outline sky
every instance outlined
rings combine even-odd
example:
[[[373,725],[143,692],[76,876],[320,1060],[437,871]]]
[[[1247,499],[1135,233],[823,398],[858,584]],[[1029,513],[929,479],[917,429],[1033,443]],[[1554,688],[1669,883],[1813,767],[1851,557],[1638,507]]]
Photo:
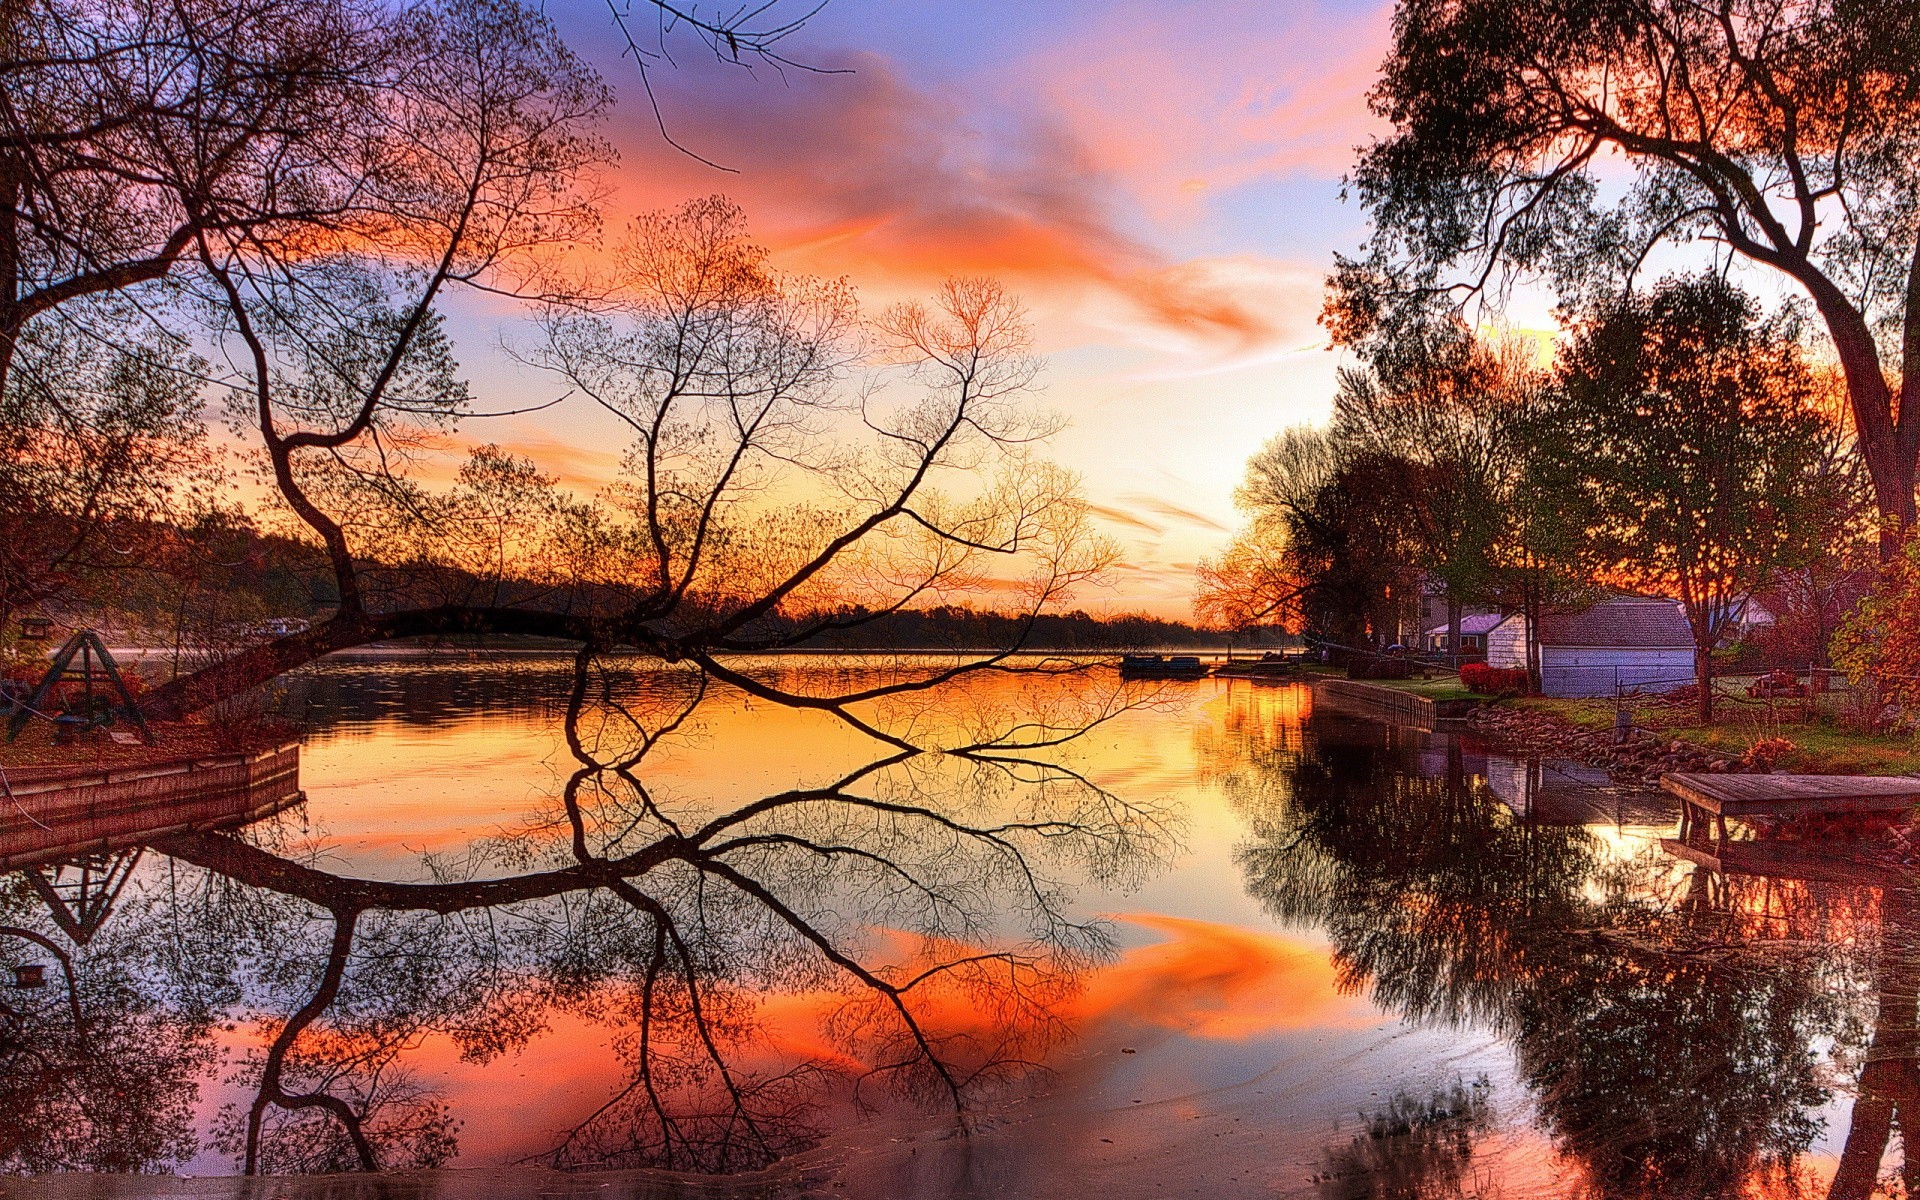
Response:
[[[997,277],[1027,305],[1045,366],[1043,401],[1067,421],[1049,456],[1080,474],[1097,519],[1124,552],[1110,586],[1077,598],[1089,610],[1189,617],[1195,561],[1221,548],[1239,519],[1230,499],[1246,459],[1274,432],[1328,414],[1339,353],[1315,321],[1334,251],[1355,249],[1366,235],[1362,212],[1341,198],[1341,176],[1377,127],[1364,98],[1387,46],[1390,3],[1248,4],[882,0],[830,0],[781,50],[810,71],[722,66],[692,41],[668,39],[675,61],[650,66],[661,116],[674,139],[721,170],[674,149],[662,136],[603,0],[548,0],[547,13],[615,88],[619,99],[605,131],[621,155],[607,179],[606,223],[716,192],[732,196],[783,269],[851,280],[869,306],[928,293],[953,274]],[[469,425],[468,436],[508,444],[583,491],[611,475],[622,440],[608,419],[577,398],[542,413]],[[554,382],[513,364],[514,317],[496,302],[473,297],[455,306],[454,327],[482,409],[510,409],[556,393]]]

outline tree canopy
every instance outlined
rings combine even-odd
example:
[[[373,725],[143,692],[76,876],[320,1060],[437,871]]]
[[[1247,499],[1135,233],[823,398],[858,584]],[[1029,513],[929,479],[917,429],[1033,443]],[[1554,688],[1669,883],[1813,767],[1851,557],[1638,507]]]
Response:
[[[1784,568],[1799,565],[1819,550],[1808,538],[1826,531],[1816,512],[1833,501],[1821,468],[1838,433],[1817,407],[1818,386],[1796,340],[1760,317],[1753,298],[1714,277],[1664,279],[1652,292],[1620,298],[1582,326],[1563,353],[1555,399],[1539,413],[1537,444],[1551,488],[1581,527],[1600,576],[1635,590],[1678,597],[1693,629],[1702,721],[1711,720],[1710,656],[1751,594]]]
[[[1375,227],[1364,253],[1338,263],[1326,311],[1338,339],[1377,346],[1475,296],[1496,304],[1518,279],[1540,279],[1577,304],[1617,292],[1667,247],[1689,245],[1779,273],[1811,299],[1844,371],[1854,426],[1873,482],[1886,548],[1894,528],[1914,521],[1915,462],[1920,454],[1920,239],[1920,3],[1852,0],[1733,0],[1707,5],[1671,0],[1403,0],[1396,10],[1393,46],[1372,96],[1373,109],[1393,127],[1364,151],[1351,180]]]

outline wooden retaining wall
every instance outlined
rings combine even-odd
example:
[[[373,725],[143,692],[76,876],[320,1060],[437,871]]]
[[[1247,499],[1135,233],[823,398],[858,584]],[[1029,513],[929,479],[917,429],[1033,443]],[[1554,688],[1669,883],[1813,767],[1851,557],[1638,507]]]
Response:
[[[270,815],[301,801],[298,742],[257,752],[106,770],[37,771],[23,780],[21,771],[9,772],[0,788],[0,870],[10,870],[84,854],[116,849],[171,834],[234,826]]]
[[[1340,711],[1350,712],[1432,731],[1439,716],[1432,700],[1400,690],[1356,681],[1333,679],[1316,679],[1313,685],[1314,703]]]

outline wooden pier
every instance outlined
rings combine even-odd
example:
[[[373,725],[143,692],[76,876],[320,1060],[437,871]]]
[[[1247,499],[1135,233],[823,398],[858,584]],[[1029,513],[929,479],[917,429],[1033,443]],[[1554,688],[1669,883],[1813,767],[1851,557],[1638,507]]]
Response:
[[[1711,832],[1713,842],[1723,848],[1728,840],[1726,820],[1753,817],[1791,818],[1800,816],[1911,812],[1920,802],[1920,778],[1867,776],[1669,773],[1661,776],[1661,787],[1682,801],[1679,843],[1692,845],[1703,826]]]
[[[75,768],[8,772],[0,784],[0,872],[138,845],[170,834],[233,827],[267,816],[301,802],[298,743],[289,743],[261,751],[117,769]]]

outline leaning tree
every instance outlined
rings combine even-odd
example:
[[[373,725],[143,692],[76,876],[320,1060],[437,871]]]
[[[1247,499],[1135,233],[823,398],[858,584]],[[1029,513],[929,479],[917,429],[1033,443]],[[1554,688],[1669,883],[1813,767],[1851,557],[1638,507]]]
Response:
[[[613,250],[605,276],[575,283],[548,311],[528,358],[601,407],[629,436],[619,478],[591,497],[564,493],[526,461],[491,447],[475,452],[451,488],[428,485],[422,449],[471,410],[432,301],[435,288],[485,270],[513,231],[487,228],[493,187],[521,188],[519,154],[553,102],[536,92],[521,110],[492,114],[475,129],[514,148],[492,176],[459,184],[476,221],[457,235],[436,226],[443,248],[433,271],[391,266],[353,246],[301,258],[264,256],[242,243],[202,244],[204,268],[226,294],[224,338],[237,367],[228,399],[235,426],[253,441],[283,523],[324,548],[338,609],[307,632],[255,645],[155,690],[146,702],[155,717],[189,713],[340,649],[395,638],[463,634],[540,635],[677,662],[693,660],[727,683],[765,696],[772,686],[726,664],[730,658],[784,647],[923,604],[988,593],[1022,617],[995,655],[955,662],[945,675],[800,700],[862,725],[858,705],[979,671],[1009,671],[1033,620],[1106,568],[1112,546],[1093,532],[1074,478],[1038,457],[1034,443],[1057,424],[1030,394],[1037,367],[1020,305],[990,281],[953,281],[930,303],[902,303],[865,318],[844,284],[781,276],[746,235],[740,210],[718,197],[640,219]]]
[[[278,263],[377,258],[414,285],[400,321],[422,326],[448,284],[517,292],[527,277],[503,270],[504,258],[585,235],[595,227],[591,170],[611,157],[593,129],[612,92],[565,47],[540,11],[512,0],[191,0],[165,5],[124,5],[102,0],[30,0],[0,9],[0,514],[0,619],[13,608],[86,600],[86,581],[153,565],[170,553],[170,531],[222,511],[198,406],[215,366],[198,358],[228,297],[210,261],[257,279]],[[701,46],[728,62],[787,64],[781,47],[813,11],[776,4],[712,15],[645,0],[607,0],[617,35],[642,69],[674,46]]]
[[[1393,128],[1364,151],[1351,180],[1375,224],[1364,253],[1338,262],[1326,319],[1339,338],[1359,342],[1392,338],[1434,311],[1478,297],[1497,298],[1518,278],[1546,279],[1568,298],[1617,290],[1670,245],[1686,243],[1781,274],[1811,298],[1844,370],[1853,419],[1881,514],[1883,549],[1915,515],[1916,464],[1920,451],[1920,244],[1920,4],[1827,0],[1403,0],[1372,107]]]

